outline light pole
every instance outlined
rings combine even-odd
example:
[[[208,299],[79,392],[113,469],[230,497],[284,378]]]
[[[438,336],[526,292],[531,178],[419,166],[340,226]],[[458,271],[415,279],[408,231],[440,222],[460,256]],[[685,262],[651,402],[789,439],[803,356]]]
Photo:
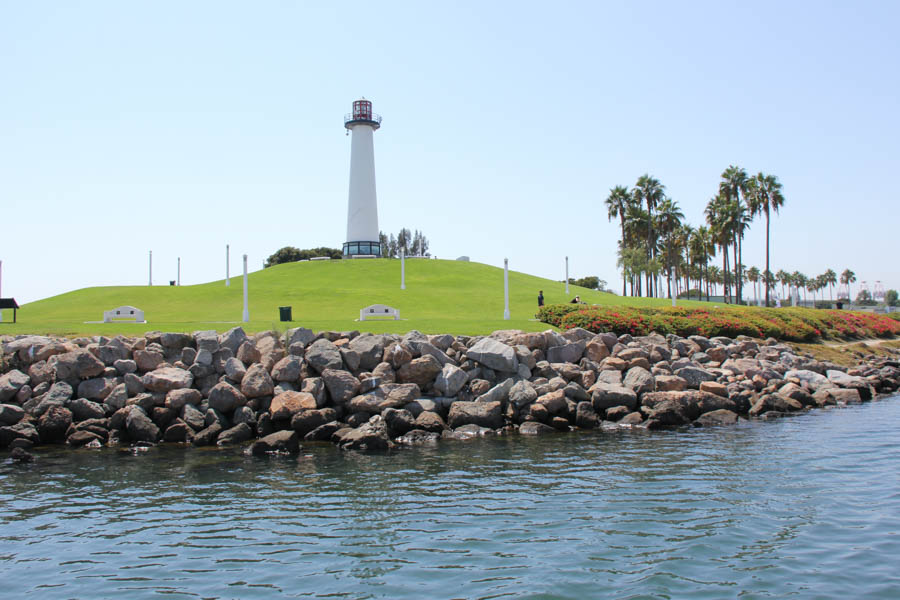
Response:
[[[508,260],[506,257],[504,260],[504,320],[510,320],[509,299],[508,272]]]
[[[148,286],[152,286],[152,250],[150,250],[149,253],[149,273]]]
[[[401,248],[401,287],[400,285],[401,290],[406,290],[405,281],[405,249]]]
[[[567,255],[565,258],[565,293],[567,297],[570,293],[569,286],[569,259]]]
[[[226,245],[226,278],[225,283],[226,287],[230,286],[230,245]]]
[[[249,322],[248,293],[247,257],[245,253],[243,256],[243,322]]]
[[[177,262],[177,286],[180,286],[180,270],[181,262],[180,257],[178,257]]]

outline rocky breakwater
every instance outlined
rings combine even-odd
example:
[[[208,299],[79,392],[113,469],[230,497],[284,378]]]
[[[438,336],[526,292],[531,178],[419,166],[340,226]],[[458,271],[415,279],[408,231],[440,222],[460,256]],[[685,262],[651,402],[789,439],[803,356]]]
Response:
[[[876,358],[850,369],[794,353],[787,345],[747,338],[595,335],[581,329],[535,333],[500,330],[486,337],[427,335],[414,331],[403,336],[313,331],[303,328],[247,336],[240,327],[221,334],[205,330],[191,334],[150,332],[139,338],[103,337],[68,339],[37,336],[3,337],[0,382],[0,446],[20,455],[34,445],[55,443],[81,447],[173,443],[197,446],[246,446],[247,453],[297,452],[301,442],[333,442],[343,449],[367,451],[503,432],[531,435],[574,429],[637,427],[649,429],[736,424],[742,418],[768,419],[820,407],[864,402],[900,388],[900,361]]]

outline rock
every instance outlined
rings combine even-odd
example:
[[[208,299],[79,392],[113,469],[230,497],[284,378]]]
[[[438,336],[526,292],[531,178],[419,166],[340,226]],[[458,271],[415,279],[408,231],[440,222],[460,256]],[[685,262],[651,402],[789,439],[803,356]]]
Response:
[[[582,401],[577,404],[575,425],[578,427],[584,429],[593,429],[599,426],[600,419],[593,407],[592,403],[587,401]]]
[[[630,410],[637,408],[637,394],[632,390],[625,387],[598,383],[590,390],[592,397],[593,406],[596,412],[601,413],[615,406],[626,406]]]
[[[192,429],[180,418],[174,421],[165,431],[163,435],[163,441],[168,442],[179,442],[183,443],[192,441],[194,433]]]
[[[103,439],[100,435],[91,431],[85,430],[76,431],[69,435],[66,441],[67,444],[72,447],[81,447],[86,445],[95,441],[102,443]]]
[[[519,433],[522,435],[527,435],[531,436],[551,434],[552,433],[557,433],[555,429],[542,423],[533,421],[529,421],[522,423],[519,427]]]
[[[562,345],[548,348],[546,354],[548,362],[553,363],[578,363],[585,351],[586,345],[584,340]]]
[[[738,415],[733,411],[725,409],[719,409],[702,414],[698,419],[694,421],[694,426],[705,427],[722,426],[735,425],[738,420]]]
[[[699,389],[700,391],[707,392],[720,396],[724,398],[728,398],[728,392],[726,387],[724,384],[712,381],[705,381],[700,384]]]
[[[189,404],[182,407],[181,418],[192,430],[197,431],[202,429],[206,426],[204,414],[193,406]]]
[[[336,420],[337,415],[333,409],[325,408],[326,409],[302,410],[294,414],[291,420],[291,428],[298,433],[301,437],[318,427],[328,422]]]
[[[550,415],[558,415],[566,412],[568,407],[564,390],[556,390],[540,396],[536,399],[535,403],[544,406]]]
[[[322,379],[333,402],[337,405],[343,405],[347,403],[356,395],[360,388],[360,381],[349,372],[335,369],[326,368],[321,370]]]
[[[182,389],[170,390],[166,395],[165,406],[174,410],[180,411],[185,405],[189,404],[197,406],[202,402],[202,395],[199,390],[191,389]]]
[[[700,384],[706,381],[713,381],[717,378],[713,373],[701,368],[693,366],[687,366],[676,370],[675,375],[685,380],[688,388],[699,389]]]
[[[383,411],[382,415],[390,438],[394,438],[403,435],[416,428],[416,420],[409,411],[402,409],[398,409],[388,408]]]
[[[311,344],[306,350],[305,359],[317,372],[321,373],[326,369],[338,370],[343,368],[343,363],[341,355],[337,347],[331,342],[324,338],[320,338]]]
[[[342,436],[340,446],[343,450],[353,450],[366,452],[371,451],[375,451],[388,449],[390,444],[385,423],[381,416],[377,415],[371,418],[369,422],[353,430]]]
[[[25,414],[25,410],[18,406],[10,404],[0,404],[0,424],[5,425],[13,425],[21,421]]]
[[[868,385],[863,377],[853,376],[841,371],[833,370],[827,370],[826,373],[827,379],[831,382],[841,387],[854,387],[861,385]]]
[[[378,335],[360,335],[349,342],[349,349],[355,352],[359,360],[358,368],[364,371],[371,371],[381,362],[385,347],[384,336]]]
[[[34,461],[34,456],[26,450],[20,447],[14,447],[10,453],[10,457],[13,461],[25,463]]]
[[[430,411],[423,411],[415,418],[415,428],[426,431],[440,433],[448,428],[445,422],[438,413]]]
[[[518,369],[518,362],[515,352],[513,348],[494,339],[490,338],[483,338],[466,351],[467,358],[496,371],[511,373],[516,373]]]
[[[155,370],[159,365],[163,363],[165,359],[162,353],[160,352],[149,350],[135,350],[133,355],[137,370],[143,372],[147,372]]]
[[[298,453],[300,449],[299,438],[297,432],[289,430],[283,430],[275,432],[264,437],[253,443],[246,452],[250,455],[258,456],[276,453],[294,454]]]
[[[434,383],[434,389],[443,396],[451,397],[456,396],[469,380],[466,372],[457,366],[450,364],[445,364],[440,372],[437,376]]]
[[[246,373],[246,367],[238,358],[231,357],[226,359],[224,363],[225,375],[232,381],[237,384],[241,383]]]
[[[442,367],[439,361],[431,355],[427,355],[415,359],[401,366],[397,372],[397,380],[402,383],[415,383],[423,392],[429,390],[438,374],[442,372]]]
[[[261,353],[254,342],[251,340],[245,340],[239,347],[234,356],[245,365],[252,365],[255,363],[260,363],[262,357]]]
[[[212,424],[196,433],[191,440],[192,445],[197,446],[208,446],[214,444],[220,434],[223,430],[223,426],[218,422],[213,422]]]
[[[160,431],[158,427],[142,409],[135,407],[129,412],[125,422],[129,437],[134,441],[155,443],[159,439]]]
[[[793,379],[802,382],[807,383],[814,392],[821,388],[828,387],[832,385],[828,378],[820,374],[810,370],[798,369],[793,369],[787,371],[784,375],[784,379]]]
[[[632,389],[635,393],[640,394],[644,392],[652,392],[655,388],[656,384],[654,376],[644,367],[636,366],[629,369],[626,373],[623,382],[623,386],[627,388]]]
[[[286,356],[276,363],[272,369],[271,375],[274,380],[280,382],[296,382],[300,380],[302,363],[301,359],[294,356]]]
[[[30,376],[15,369],[0,376],[0,403],[3,403],[15,397],[19,390],[24,386],[29,384],[30,380]]]
[[[514,380],[512,378],[508,378],[490,389],[482,395],[478,396],[477,401],[480,402],[500,402],[501,404],[505,403],[514,384]]]
[[[586,343],[584,351],[584,356],[590,360],[599,363],[610,355],[609,349],[600,339]]]
[[[758,416],[766,412],[787,413],[802,410],[802,404],[796,400],[776,394],[768,394],[763,396],[753,405],[748,414],[751,416]]]
[[[473,424],[464,425],[453,430],[447,430],[442,433],[442,439],[468,440],[473,438],[486,436],[494,433],[493,429]]]
[[[152,392],[167,392],[171,390],[185,388],[190,388],[193,382],[193,376],[189,371],[177,368],[169,367],[162,367],[144,374],[142,378],[142,383],[145,388]]]
[[[288,329],[285,333],[285,344],[288,348],[295,347],[303,349],[316,339],[315,333],[311,330],[306,328],[301,327]]]
[[[57,380],[77,380],[84,379],[101,375],[104,371],[105,365],[91,353],[85,350],[75,350],[75,351],[54,355],[49,359],[48,364],[52,365]]]
[[[23,420],[14,425],[0,427],[0,447],[25,447],[29,448],[45,440],[35,427],[29,422]],[[63,439],[66,432],[64,429],[54,441]]]
[[[219,347],[228,348],[232,353],[235,357],[239,348],[247,339],[246,333],[244,331],[241,327],[235,327],[220,335],[218,339]]]
[[[305,392],[288,391],[277,395],[272,399],[269,410],[272,418],[278,420],[288,420],[292,418],[294,414],[302,410],[317,409],[319,405],[313,395]]]
[[[401,444],[410,446],[423,445],[429,445],[438,443],[441,437],[440,433],[428,431],[420,429],[414,429],[396,439],[397,442]]]
[[[648,429],[657,429],[681,426],[689,423],[693,420],[686,411],[684,403],[674,398],[669,398],[655,404],[653,408],[648,411],[647,418],[647,425]],[[657,394],[681,394],[684,392],[657,392]]]
[[[64,440],[66,432],[73,421],[73,415],[70,410],[61,406],[52,406],[42,414],[38,421],[37,430],[40,436],[40,440],[45,443],[55,442]]]
[[[105,411],[102,405],[85,398],[78,398],[70,402],[67,407],[72,412],[74,421],[83,421],[87,419],[103,419],[106,415]]]
[[[110,378],[92,378],[79,383],[77,390],[77,396],[81,398],[86,398],[90,400],[102,401],[110,394],[117,384],[116,379]]]
[[[839,388],[835,389],[833,388],[826,391],[833,399],[835,403],[842,404],[859,404],[862,400],[859,391],[856,389],[845,389]]]
[[[454,429],[466,425],[476,425],[493,429],[499,428],[504,425],[504,421],[500,402],[469,402],[457,401],[451,405],[448,417],[449,426]]]
[[[315,441],[330,441],[336,432],[345,427],[345,425],[337,421],[332,421],[321,425],[308,433],[303,437],[304,441],[312,442]]]
[[[213,408],[223,413],[230,414],[236,407],[245,405],[247,401],[246,397],[235,387],[225,382],[217,383],[210,391],[208,402],[210,408]]]
[[[658,375],[655,377],[656,385],[656,391],[681,391],[686,389],[687,383],[683,378],[673,375]]]
[[[216,442],[218,446],[231,445],[240,444],[253,438],[253,432],[251,428],[245,421],[235,426],[220,433]]]
[[[241,382],[241,393],[247,398],[256,398],[273,394],[274,390],[274,382],[263,364],[257,363],[248,368]]]
[[[508,400],[515,408],[521,408],[532,403],[537,399],[538,395],[531,383],[526,380],[520,380],[513,385],[508,394]]]

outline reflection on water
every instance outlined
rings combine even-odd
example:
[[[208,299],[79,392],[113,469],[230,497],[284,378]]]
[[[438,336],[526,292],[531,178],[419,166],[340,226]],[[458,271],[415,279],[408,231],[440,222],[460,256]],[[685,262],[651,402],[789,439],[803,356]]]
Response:
[[[900,582],[891,557],[900,556],[900,453],[896,446],[900,402],[893,400],[727,429],[674,432],[583,432],[530,439],[513,436],[438,445],[380,455],[343,454],[329,445],[308,445],[300,457],[263,459],[212,449],[155,448],[139,454],[113,450],[46,450],[31,465],[0,463],[0,577],[13,596],[52,598],[145,597],[162,593],[169,598],[335,597],[340,598],[631,598],[900,597]]]

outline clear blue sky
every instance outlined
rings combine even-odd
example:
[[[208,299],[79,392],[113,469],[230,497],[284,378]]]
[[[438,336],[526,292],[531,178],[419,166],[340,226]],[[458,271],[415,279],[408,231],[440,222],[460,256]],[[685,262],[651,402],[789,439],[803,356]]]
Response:
[[[150,2],[57,2],[0,0],[0,253],[3,295],[27,302],[88,285],[147,284],[147,251],[153,250],[155,284],[176,278],[176,258],[181,256],[183,285],[223,278],[225,244],[231,244],[233,276],[246,252],[253,270],[282,245],[339,247],[344,242],[350,146],[341,121],[354,99],[365,95],[385,120],[375,139],[380,225],[388,233],[406,227],[423,231],[440,259],[468,255],[474,260],[518,270],[561,280],[567,254],[572,276],[597,275],[615,285],[618,224],[608,222],[603,201],[613,185],[631,185],[645,171],[658,178],[695,226],[729,163],[779,176],[787,202],[772,224],[772,267],[812,274],[851,267],[860,279],[899,288],[897,187],[900,93],[899,2],[492,2],[454,3]],[[765,222],[757,220],[744,243],[745,264],[764,266]]]

